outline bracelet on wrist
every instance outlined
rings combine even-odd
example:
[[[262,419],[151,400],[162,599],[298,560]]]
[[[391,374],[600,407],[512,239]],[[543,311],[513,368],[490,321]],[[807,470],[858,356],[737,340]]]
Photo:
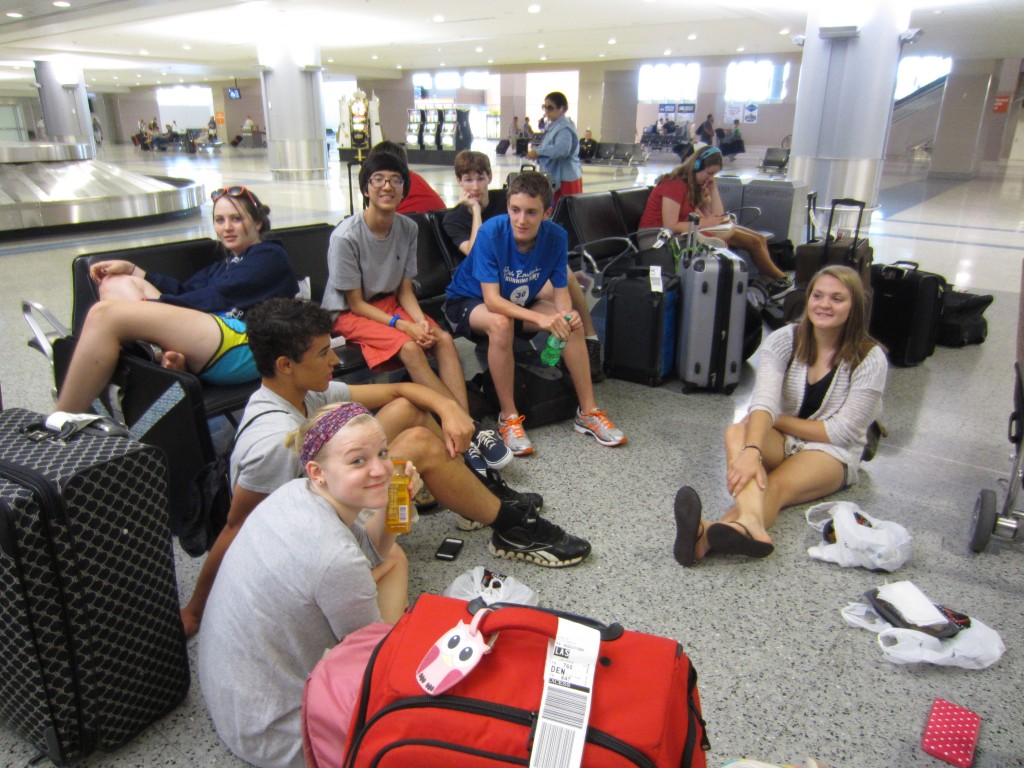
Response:
[[[742,450],[753,449],[757,451],[758,453],[759,462],[763,464],[763,453],[759,446],[753,444],[749,444],[744,446]]]
[[[388,323],[389,327],[396,328],[397,323],[401,318],[399,314],[395,314]]]

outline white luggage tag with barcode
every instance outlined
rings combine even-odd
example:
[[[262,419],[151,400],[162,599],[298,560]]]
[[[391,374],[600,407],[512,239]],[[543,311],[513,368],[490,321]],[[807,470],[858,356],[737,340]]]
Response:
[[[652,293],[663,293],[662,269],[660,265],[651,265],[649,268],[649,278]]]
[[[548,650],[544,672],[544,690],[537,722],[536,735],[531,753],[530,768],[577,768],[581,765],[592,701],[593,680],[600,649],[600,632],[596,629],[559,617],[556,637],[548,642]]]
[[[474,615],[472,622],[468,625],[461,621],[453,628],[447,632],[430,648],[417,668],[416,679],[423,690],[430,695],[435,696],[445,692],[464,678],[475,668],[484,655],[490,652],[496,635],[492,636],[490,645],[478,628],[479,623],[490,610],[482,609]]]

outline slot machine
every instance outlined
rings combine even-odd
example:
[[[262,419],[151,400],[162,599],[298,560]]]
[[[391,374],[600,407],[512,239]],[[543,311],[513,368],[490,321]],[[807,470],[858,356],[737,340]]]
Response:
[[[425,110],[425,116],[423,125],[422,142],[424,149],[430,150],[439,148],[441,125],[441,115],[439,110],[435,108],[430,108]]]
[[[453,151],[456,149],[457,125],[457,110],[453,108],[443,110],[443,121],[440,134],[440,147],[442,150]]]
[[[420,109],[408,109],[408,119],[406,131],[406,145],[408,149],[423,149],[424,115],[424,111]]]
[[[371,145],[367,95],[360,90],[355,92],[349,106],[350,112],[350,125],[351,147],[355,149],[369,149]]]

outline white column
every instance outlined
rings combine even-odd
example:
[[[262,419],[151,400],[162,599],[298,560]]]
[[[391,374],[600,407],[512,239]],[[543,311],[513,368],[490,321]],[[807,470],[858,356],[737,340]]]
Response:
[[[96,150],[83,73],[80,69],[65,62],[37,61],[35,65],[36,80],[48,139],[54,142],[90,144],[89,156],[94,158]]]

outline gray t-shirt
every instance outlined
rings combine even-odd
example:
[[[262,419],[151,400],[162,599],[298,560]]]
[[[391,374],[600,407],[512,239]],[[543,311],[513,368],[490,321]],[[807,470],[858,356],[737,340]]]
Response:
[[[285,437],[304,423],[306,419],[322,406],[332,403],[348,401],[351,397],[348,385],[341,382],[331,382],[325,392],[308,392],[304,400],[306,410],[305,414],[265,386],[261,386],[249,399],[239,426],[249,425],[238,435],[230,460],[230,476],[232,488],[236,485],[255,493],[269,494],[289,481],[302,476],[303,469],[295,452],[283,445]],[[272,411],[285,411],[282,413],[268,413]]]
[[[301,739],[301,708],[305,679],[326,651],[351,632],[381,619],[371,569],[382,561],[360,523],[348,528],[327,501],[309,489],[307,479],[291,480],[261,503],[251,514],[226,553],[206,606],[198,642],[198,669],[203,696],[219,736],[237,756],[256,765],[271,768],[301,768],[304,764]]]
[[[322,304],[324,308],[335,312],[349,309],[344,293],[361,287],[364,300],[368,300],[379,293],[395,293],[404,277],[413,278],[417,273],[417,243],[418,227],[411,219],[399,214],[395,214],[391,230],[385,238],[378,238],[371,232],[362,215],[357,214],[343,220],[335,229],[330,238],[327,256],[329,275]]]

